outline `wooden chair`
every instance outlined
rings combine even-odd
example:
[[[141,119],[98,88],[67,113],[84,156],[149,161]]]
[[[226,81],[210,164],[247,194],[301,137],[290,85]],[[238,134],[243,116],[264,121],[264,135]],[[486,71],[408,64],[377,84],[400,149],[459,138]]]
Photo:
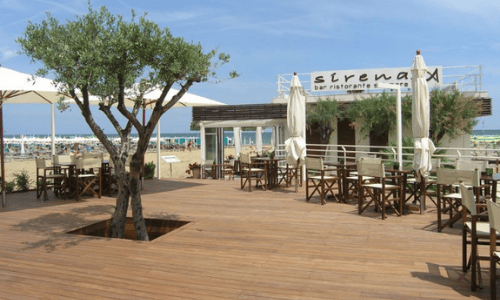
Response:
[[[213,178],[214,178],[214,170],[215,172],[214,164],[213,160],[202,160],[201,163],[201,178],[204,179],[208,179],[208,177]]]
[[[407,203],[411,200],[413,204],[419,204],[421,212],[422,214],[424,209],[425,211],[426,204],[425,202],[428,197],[437,207],[436,193],[432,190],[436,187],[436,176],[429,176],[424,183],[419,182],[416,177],[407,178],[407,190],[409,192],[405,201]],[[431,165],[432,165],[430,173],[436,175],[437,168],[441,168],[441,160],[438,158],[434,159],[431,159]],[[421,184],[425,184],[425,193],[426,199],[422,199],[423,203],[421,202],[422,188]]]
[[[487,161],[476,161],[460,160],[460,159],[456,161],[456,169],[459,170],[479,170],[480,173],[485,172],[487,167],[488,163]]]
[[[358,213],[360,214],[368,208],[370,204],[374,203],[375,207],[375,210],[380,210],[382,215],[382,219],[386,219],[386,206],[389,205],[399,217],[401,216],[403,211],[403,184],[402,182],[403,176],[399,174],[392,176],[385,176],[385,168],[383,164],[372,164],[361,161],[358,164]],[[373,177],[372,182],[365,182],[364,176]],[[386,181],[391,180],[391,182]]]
[[[99,155],[83,155],[82,157],[75,160],[76,164],[75,172],[72,176],[72,185],[76,194],[76,199],[79,200],[81,196],[85,194],[89,194],[101,198],[102,190],[102,157]],[[95,188],[98,184],[98,190],[96,193]]]
[[[496,251],[496,247],[498,244],[497,239],[498,241],[500,226],[500,206],[489,199],[487,202],[487,208],[489,220],[490,234],[490,247],[489,251],[490,259],[490,289],[491,299],[496,299],[497,289],[497,281],[500,277],[496,271],[498,262],[500,264],[500,252]]]
[[[346,170],[345,172],[348,172],[348,176],[344,176],[343,180],[345,180],[347,184],[343,185],[347,188],[346,194],[347,194],[346,198],[346,202],[352,199],[358,199],[358,179],[359,179],[357,171],[350,171]],[[381,158],[371,157],[367,156],[365,157],[361,157],[358,159],[358,163],[361,162],[369,164],[381,164],[382,162]],[[374,177],[370,176],[362,176],[363,183],[374,179]]]
[[[322,158],[318,158],[306,157],[306,201],[309,201],[316,192],[319,193],[322,205],[326,204],[326,195],[329,193],[337,202],[341,201],[342,190],[341,177],[337,174],[332,174],[333,172],[337,172],[337,170],[333,168],[324,169]],[[337,194],[333,193],[336,189]]]
[[[241,165],[240,172],[240,179],[241,189],[243,189],[248,182],[249,192],[253,191],[252,190],[252,179],[256,180],[256,187],[260,182],[260,184],[264,190],[267,190],[267,183],[268,181],[267,176],[268,172],[267,169],[267,165],[263,165],[263,167],[256,167],[251,161],[250,155],[246,153],[241,153],[240,156]]]
[[[483,260],[490,261],[490,256],[480,256],[478,252],[478,245],[490,245],[490,224],[487,222],[480,222],[481,215],[484,219],[484,214],[480,214],[480,208],[484,212],[487,205],[484,203],[477,203],[476,200],[479,197],[477,188],[475,194],[472,187],[467,187],[462,183],[460,183],[460,191],[462,198],[462,219],[463,223],[462,238],[462,268],[465,273],[471,267],[471,287],[472,291],[475,291],[477,287],[481,285],[481,274],[480,261]],[[471,252],[469,260],[467,262],[467,245],[471,245]],[[476,274],[479,281],[478,283],[476,279]]]
[[[232,160],[227,163],[224,163],[222,166],[222,175],[224,180],[227,175],[229,177],[227,178],[234,180],[235,170],[234,166],[235,162],[235,160]]]
[[[278,175],[279,179],[278,184],[279,185],[283,182],[285,182],[285,187],[287,188],[292,185],[293,180],[294,178],[298,178],[298,185],[302,187],[302,169],[301,167],[297,168],[295,168],[287,163],[288,162],[284,161],[282,163],[278,165]]]
[[[63,163],[65,164],[72,163],[72,156],[74,155],[53,155],[53,161],[54,165],[57,165]]]
[[[51,161],[39,158],[35,158],[37,171],[37,198],[38,200],[43,192],[44,197],[44,201],[48,200],[48,196],[47,191],[49,188],[53,188],[54,194],[57,196],[67,196],[66,190],[67,188],[67,176],[66,172],[59,167],[55,166],[51,166]]]
[[[437,168],[437,178],[436,182],[437,186],[437,228],[438,232],[441,232],[443,228],[447,226],[452,227],[454,223],[460,219],[462,214],[461,213],[462,197],[460,193],[455,191],[455,187],[461,182],[467,186],[472,186],[478,189],[480,185],[479,178],[479,170],[458,170]],[[443,224],[442,217],[445,213],[449,215],[449,219]]]

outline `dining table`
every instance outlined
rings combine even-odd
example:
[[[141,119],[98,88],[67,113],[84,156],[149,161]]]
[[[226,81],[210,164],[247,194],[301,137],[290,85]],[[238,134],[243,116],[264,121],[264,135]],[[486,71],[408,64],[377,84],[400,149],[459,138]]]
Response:
[[[268,180],[267,187],[269,189],[277,188],[279,181],[278,163],[285,160],[284,158],[280,158],[272,157],[274,158],[266,157],[252,157],[252,162],[254,162],[258,164],[262,164],[267,166],[267,176]]]

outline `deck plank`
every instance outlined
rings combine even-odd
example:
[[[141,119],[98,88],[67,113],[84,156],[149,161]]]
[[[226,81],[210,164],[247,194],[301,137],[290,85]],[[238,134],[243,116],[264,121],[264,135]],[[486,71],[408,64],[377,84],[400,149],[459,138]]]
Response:
[[[70,235],[66,232],[110,217],[115,200],[108,197],[86,199],[80,202],[70,201],[44,204],[37,200],[33,192],[11,195],[7,201],[19,201],[10,208],[0,208],[0,299],[28,299],[39,298],[62,299],[336,299],[489,299],[489,279],[487,264],[483,265],[483,291],[470,292],[470,273],[461,273],[461,228],[446,228],[443,233],[436,233],[436,212],[431,206],[425,215],[410,213],[399,218],[390,214],[386,220],[381,220],[380,215],[370,210],[359,217],[355,203],[343,204],[330,202],[321,206],[318,198],[306,203],[304,188],[294,194],[294,187],[269,191],[256,190],[250,193],[239,188],[239,181],[177,179],[146,182],[142,198],[145,217],[177,219],[192,222],[151,242],[142,242]]]

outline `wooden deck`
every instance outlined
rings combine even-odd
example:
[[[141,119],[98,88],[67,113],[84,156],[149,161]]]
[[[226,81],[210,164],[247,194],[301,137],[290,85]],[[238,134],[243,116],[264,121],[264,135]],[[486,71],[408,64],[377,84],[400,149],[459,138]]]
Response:
[[[9,209],[0,209],[0,299],[295,299],[464,299],[489,297],[488,273],[486,268],[483,273],[484,290],[470,292],[470,273],[461,273],[461,231],[455,227],[438,234],[435,229],[436,218],[435,209],[429,209],[426,215],[412,213],[399,217],[390,214],[384,221],[374,212],[358,216],[355,205],[329,202],[322,207],[317,197],[307,204],[304,189],[295,194],[293,188],[248,193],[239,189],[239,181],[179,179],[175,180],[147,181],[143,197],[145,217],[170,218],[192,222],[183,227],[151,242],[142,242],[69,235],[64,232],[110,217],[114,203],[113,198],[87,199],[81,202],[51,200],[45,204],[37,201],[34,192],[12,195],[9,199]]]

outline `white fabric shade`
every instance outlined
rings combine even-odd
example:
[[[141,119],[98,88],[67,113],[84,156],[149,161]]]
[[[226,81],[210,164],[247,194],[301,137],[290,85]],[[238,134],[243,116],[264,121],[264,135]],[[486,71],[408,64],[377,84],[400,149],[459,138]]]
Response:
[[[239,127],[234,127],[233,130],[234,137],[235,153],[236,157],[239,157],[241,150],[241,128]]]
[[[262,127],[257,127],[256,130],[256,149],[258,154],[261,155],[262,155],[263,144],[262,139]]]
[[[302,93],[301,85],[297,75],[293,75],[291,82],[290,93],[287,109],[287,128],[289,137],[285,142],[286,159],[289,164],[295,167],[298,163],[303,166],[305,160],[306,154],[305,129],[305,114],[306,112],[305,97]]]
[[[428,85],[426,79],[427,67],[421,55],[417,54],[415,58],[411,69],[412,77],[412,129],[414,140],[414,152],[413,169],[419,172],[422,177],[427,178],[432,167],[431,159],[432,155],[436,149],[433,142],[429,138],[430,116],[430,105]]]
[[[185,107],[208,106],[215,106],[226,105],[224,103],[189,93],[186,92],[182,97],[172,108]],[[157,99],[161,96],[162,90],[157,88],[143,95],[143,104],[146,108],[153,109],[155,103]],[[129,108],[134,107],[137,92],[132,90],[128,90],[124,93],[126,94],[125,102],[125,106]],[[163,103],[164,105],[174,97],[179,91],[178,89],[171,88],[168,92]],[[90,99],[90,105],[97,105],[100,101],[99,97],[91,96]]]
[[[2,109],[4,104],[38,104],[51,104],[52,106],[51,122],[52,140],[52,151],[54,155],[55,122],[54,121],[54,104],[58,102],[63,95],[59,93],[59,90],[51,80],[22,73],[6,68],[0,67],[0,98]],[[2,187],[5,183],[4,168],[4,155],[2,152],[1,157],[2,179]],[[5,206],[6,202],[4,192],[2,192],[2,205]],[[1,118],[0,122],[3,128],[3,121]],[[1,143],[3,144],[3,134]]]
[[[2,94],[2,104],[7,103],[29,103],[34,104],[38,103],[47,104],[57,103],[62,96],[54,85],[53,81],[45,78],[37,77],[27,74],[22,73],[6,68],[0,67],[0,91]]]

